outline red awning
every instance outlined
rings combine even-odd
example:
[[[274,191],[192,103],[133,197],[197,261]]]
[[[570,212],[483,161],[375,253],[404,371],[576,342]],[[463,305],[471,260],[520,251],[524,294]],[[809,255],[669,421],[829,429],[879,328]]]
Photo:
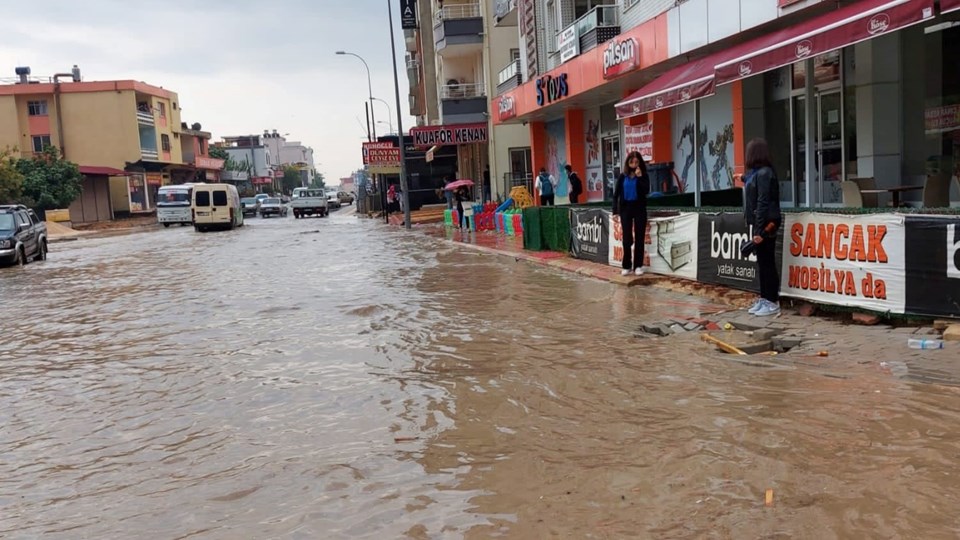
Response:
[[[714,93],[714,67],[720,60],[728,57],[719,52],[689,63],[681,65],[668,71],[621,102],[616,104],[617,117],[623,119],[674,106],[692,100],[706,97]]]
[[[941,14],[948,13],[960,9],[960,0],[940,0],[940,10]]]
[[[724,84],[785,66],[907,27],[933,17],[933,0],[862,0],[802,22],[794,26],[764,36],[745,43],[747,51],[716,66],[716,84]]]
[[[79,166],[78,168],[80,173],[84,175],[99,176],[126,176],[128,173],[122,170],[109,167],[93,166]]]

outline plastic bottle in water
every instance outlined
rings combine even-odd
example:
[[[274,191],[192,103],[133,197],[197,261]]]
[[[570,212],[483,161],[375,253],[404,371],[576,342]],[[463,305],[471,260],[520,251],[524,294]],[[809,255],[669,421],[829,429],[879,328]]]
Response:
[[[908,345],[910,349],[943,349],[944,345],[943,341],[938,339],[908,339]]]

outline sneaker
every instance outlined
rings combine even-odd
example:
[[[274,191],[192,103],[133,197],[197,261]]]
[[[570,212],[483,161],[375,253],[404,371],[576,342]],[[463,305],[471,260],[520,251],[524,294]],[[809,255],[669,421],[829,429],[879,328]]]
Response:
[[[621,272],[621,275],[624,276],[628,276],[632,273],[631,270],[625,269],[624,268]]]
[[[781,310],[779,304],[767,301],[764,301],[763,305],[758,310],[754,312],[754,315],[760,317],[779,315]]]
[[[642,268],[636,268],[635,271],[635,275],[640,276],[644,274],[644,272]]]
[[[747,310],[749,314],[754,314],[764,305],[765,301],[763,298],[760,298],[755,301],[755,303]]]

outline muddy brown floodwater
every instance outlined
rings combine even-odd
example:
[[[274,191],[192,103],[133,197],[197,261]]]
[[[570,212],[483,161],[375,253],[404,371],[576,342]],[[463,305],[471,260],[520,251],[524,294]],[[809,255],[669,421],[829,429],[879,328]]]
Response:
[[[449,243],[384,227],[343,213],[322,220],[253,220],[241,231],[200,235],[182,228],[53,245],[50,261],[0,271],[0,538],[489,538],[951,538],[960,535],[957,513],[960,402],[956,390],[901,381],[837,357],[831,370],[763,368],[734,362],[707,350],[634,337],[637,319],[651,314],[696,315],[707,303],[655,289],[628,289],[459,248]],[[767,489],[773,490],[773,505],[763,504]]]

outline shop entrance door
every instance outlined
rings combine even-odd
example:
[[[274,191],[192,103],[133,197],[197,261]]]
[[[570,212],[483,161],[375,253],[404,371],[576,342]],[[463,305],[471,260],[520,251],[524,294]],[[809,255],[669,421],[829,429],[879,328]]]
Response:
[[[825,206],[843,206],[841,183],[843,176],[843,166],[844,160],[842,95],[839,89],[819,92],[815,95],[816,107],[814,139],[816,154],[814,158],[815,170],[813,177],[815,181],[812,192],[812,200],[809,204],[806,199],[806,100],[804,96],[794,97],[793,109],[795,150],[796,191],[793,199],[798,201],[800,206],[816,207]]]
[[[617,136],[602,139],[602,155],[603,167],[604,189],[604,200],[608,201],[613,199],[613,191],[615,186],[616,180],[620,173],[621,167],[621,161],[620,138]]]

